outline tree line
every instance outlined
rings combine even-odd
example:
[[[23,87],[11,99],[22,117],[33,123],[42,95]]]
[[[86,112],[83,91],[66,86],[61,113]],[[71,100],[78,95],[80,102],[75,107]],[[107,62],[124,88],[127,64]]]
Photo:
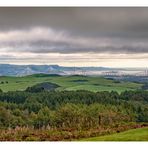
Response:
[[[46,91],[28,92],[28,88],[26,91],[4,92],[0,91],[0,128],[6,129],[10,128],[23,127],[29,127],[37,129],[45,128],[49,128],[66,129],[64,128],[73,129],[78,129],[80,130],[94,128],[109,126],[119,126],[131,122],[148,122],[148,104],[147,106],[148,98],[148,91],[126,91],[119,94],[115,91],[109,92],[106,91],[102,92],[93,92],[81,90],[77,91]]]

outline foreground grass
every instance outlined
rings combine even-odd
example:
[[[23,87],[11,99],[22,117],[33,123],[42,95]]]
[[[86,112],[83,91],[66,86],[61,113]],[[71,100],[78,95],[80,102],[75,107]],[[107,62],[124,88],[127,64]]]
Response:
[[[148,141],[148,127],[145,128],[133,129],[123,132],[109,135],[97,137],[89,138],[82,139],[81,141]]]

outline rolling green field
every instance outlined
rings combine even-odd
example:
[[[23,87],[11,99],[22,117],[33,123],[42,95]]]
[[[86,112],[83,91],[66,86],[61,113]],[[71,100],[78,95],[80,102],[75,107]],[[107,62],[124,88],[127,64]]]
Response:
[[[46,82],[51,82],[59,85],[60,87],[56,89],[59,90],[87,90],[96,92],[99,91],[111,91],[113,90],[119,92],[119,93],[126,90],[133,90],[138,89],[143,85],[141,84],[129,82],[120,82],[120,83],[113,80],[106,79],[102,77],[81,76],[66,76],[48,75],[40,74],[36,74],[34,75],[22,77],[11,77],[1,76],[0,79],[0,89],[1,89],[5,92],[9,91],[24,90],[28,87],[39,83]]]
[[[83,139],[80,141],[148,141],[148,127],[145,128],[133,129],[123,132],[109,135],[97,137]]]

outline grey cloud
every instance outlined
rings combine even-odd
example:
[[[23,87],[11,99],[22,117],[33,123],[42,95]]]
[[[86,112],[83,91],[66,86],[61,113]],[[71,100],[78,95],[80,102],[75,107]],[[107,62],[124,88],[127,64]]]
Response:
[[[77,8],[71,7],[73,8],[56,7],[50,8],[52,7],[46,8],[17,8],[0,8],[0,29],[3,30],[20,29],[24,29],[28,27],[40,26],[44,26],[48,27],[49,26],[56,29],[62,29],[67,30],[75,34],[89,36],[97,36],[101,34],[103,36],[115,36],[138,37],[148,37],[148,8],[113,8],[115,7],[109,8],[99,8],[85,7],[81,8],[81,7]]]
[[[105,38],[100,36],[98,37],[94,37],[76,36],[72,34],[68,34],[67,32],[59,31],[57,31],[51,28],[37,27],[27,30],[19,30],[3,32],[0,32],[0,51],[7,52],[21,52],[42,53],[68,53],[66,54],[73,53],[85,53],[83,52],[101,53],[105,52],[112,53],[148,53],[148,43],[146,39],[130,39],[123,37],[118,38],[114,37],[107,37]]]
[[[148,8],[95,8],[88,7],[86,8],[63,8],[52,7],[46,8],[24,8],[26,7],[18,8],[4,8],[0,7],[0,52],[4,51],[9,52],[20,52],[43,53],[48,53],[52,52],[57,53],[72,53],[87,52],[100,53],[104,52],[113,53],[148,53]],[[37,26],[39,26],[39,30],[35,30]]]

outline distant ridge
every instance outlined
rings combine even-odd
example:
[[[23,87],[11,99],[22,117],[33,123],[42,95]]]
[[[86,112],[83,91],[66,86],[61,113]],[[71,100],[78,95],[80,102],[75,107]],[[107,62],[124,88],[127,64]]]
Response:
[[[67,67],[56,65],[18,65],[4,64],[0,64],[0,76],[23,76],[35,74],[42,74],[59,75],[77,75],[78,73],[82,73],[82,75],[87,71],[89,72],[94,71],[98,71],[111,70],[115,70],[115,68],[98,67]]]

